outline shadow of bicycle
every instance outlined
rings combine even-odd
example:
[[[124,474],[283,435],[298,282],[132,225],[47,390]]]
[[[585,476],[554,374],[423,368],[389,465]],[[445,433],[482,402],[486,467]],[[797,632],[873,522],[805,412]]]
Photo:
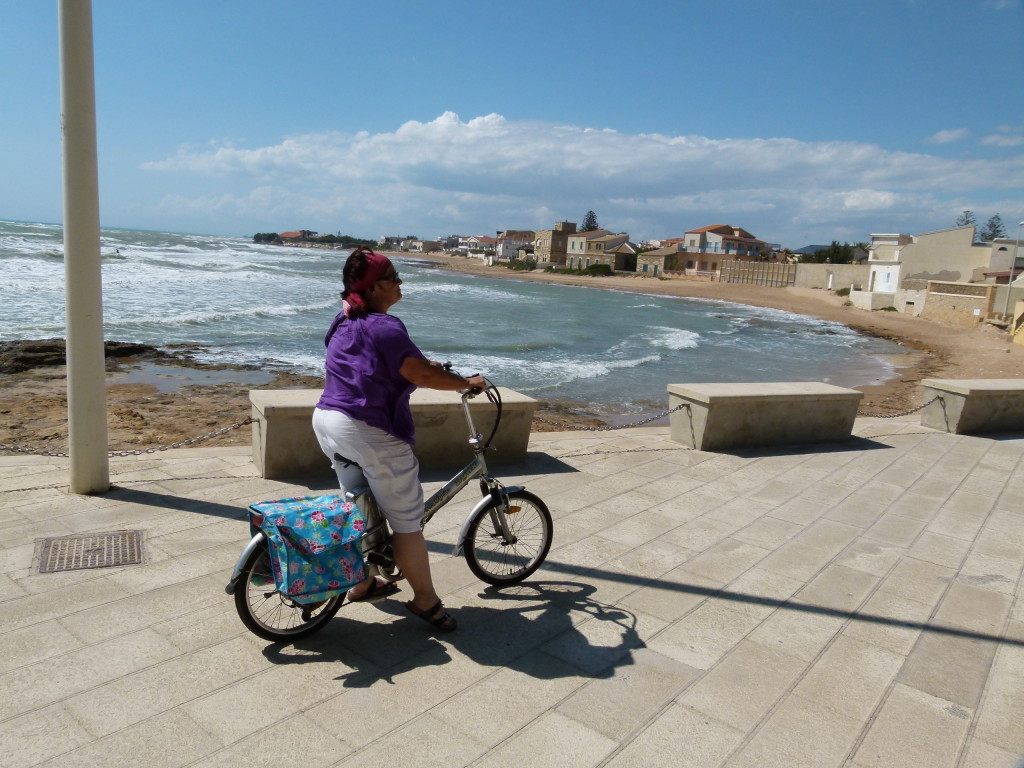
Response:
[[[448,635],[432,635],[421,620],[408,613],[400,601],[389,600],[377,604],[377,609],[393,615],[397,620],[366,624],[344,617],[344,611],[322,632],[290,645],[268,644],[263,654],[275,664],[340,663],[351,670],[337,676],[346,687],[368,687],[380,681],[393,684],[404,673],[426,666],[440,666],[453,662],[449,648],[479,664],[512,669],[538,679],[572,677],[609,678],[618,668],[633,664],[633,651],[646,647],[638,633],[636,615],[593,599],[594,587],[581,582],[537,581],[504,588],[488,587],[480,592],[472,603],[453,609],[460,629]]]

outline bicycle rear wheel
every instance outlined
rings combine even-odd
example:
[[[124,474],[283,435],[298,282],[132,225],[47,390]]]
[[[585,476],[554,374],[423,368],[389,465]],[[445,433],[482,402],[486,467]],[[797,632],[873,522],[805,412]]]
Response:
[[[470,525],[464,545],[464,555],[471,571],[481,580],[494,585],[514,584],[530,576],[543,562],[551,546],[553,529],[552,518],[544,502],[530,492],[517,491],[508,494],[508,507],[504,510],[493,502],[479,512]],[[503,519],[511,535],[507,539],[500,528]]]
[[[251,554],[243,565],[234,594],[236,609],[242,621],[249,630],[262,638],[277,642],[288,642],[310,635],[325,626],[334,616],[342,605],[345,593],[318,604],[298,604],[276,590],[267,544],[264,540]]]

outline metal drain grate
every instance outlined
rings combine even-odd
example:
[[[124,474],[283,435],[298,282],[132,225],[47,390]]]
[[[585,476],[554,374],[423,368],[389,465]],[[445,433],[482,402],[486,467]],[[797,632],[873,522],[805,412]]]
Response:
[[[142,531],[125,530],[112,532],[76,535],[44,539],[42,543],[39,572],[46,573],[137,564],[142,563]]]

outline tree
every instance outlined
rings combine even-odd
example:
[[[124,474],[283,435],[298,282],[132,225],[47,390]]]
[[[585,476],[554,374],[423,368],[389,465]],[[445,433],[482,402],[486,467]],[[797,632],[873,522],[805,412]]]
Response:
[[[973,225],[977,224],[974,212],[970,210],[964,210],[962,214],[957,218],[956,223],[957,227]]]
[[[840,244],[834,239],[829,247],[820,250],[814,254],[801,256],[800,261],[806,263],[821,263],[844,264],[851,263],[853,259],[853,247],[846,243]]]
[[[1005,228],[1003,223],[999,214],[997,213],[988,220],[980,232],[981,239],[986,242],[990,242],[998,238],[1005,237]]]
[[[589,210],[584,217],[583,220],[580,231],[587,232],[600,229],[597,217],[593,210]]]

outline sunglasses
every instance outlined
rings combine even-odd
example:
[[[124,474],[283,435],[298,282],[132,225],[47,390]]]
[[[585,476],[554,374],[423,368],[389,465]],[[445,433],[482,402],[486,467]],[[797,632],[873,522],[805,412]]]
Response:
[[[390,275],[384,276],[379,279],[389,281],[393,283],[397,283],[401,282],[401,279],[397,271]]]

